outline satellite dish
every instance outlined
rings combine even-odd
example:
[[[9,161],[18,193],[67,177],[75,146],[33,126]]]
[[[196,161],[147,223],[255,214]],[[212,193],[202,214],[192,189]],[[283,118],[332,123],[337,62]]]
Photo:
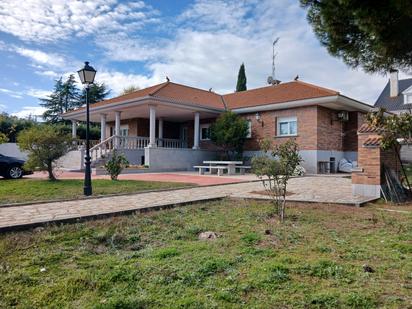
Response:
[[[273,77],[271,76],[270,75],[267,79],[267,83],[269,84],[273,84]]]

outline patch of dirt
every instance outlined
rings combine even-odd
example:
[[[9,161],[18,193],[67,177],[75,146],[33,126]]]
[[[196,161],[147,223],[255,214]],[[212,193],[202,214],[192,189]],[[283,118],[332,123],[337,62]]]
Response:
[[[263,195],[269,196],[268,192],[266,191],[252,191],[249,193]],[[286,196],[290,196],[295,194],[292,192],[287,191],[286,194]]]

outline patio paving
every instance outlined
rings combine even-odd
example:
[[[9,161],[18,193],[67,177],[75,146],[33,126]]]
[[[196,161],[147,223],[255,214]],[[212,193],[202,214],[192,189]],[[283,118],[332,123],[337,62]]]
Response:
[[[123,174],[119,175],[119,180],[131,180],[154,181],[171,182],[190,183],[203,186],[222,184],[236,183],[258,179],[253,175],[234,175],[228,176],[206,175],[200,175],[196,172],[171,172],[169,173],[151,173],[129,174]],[[57,171],[56,176],[59,179],[84,179],[84,173],[80,172]],[[43,172],[36,172],[32,175],[24,177],[26,178],[37,179],[47,179],[47,174]],[[92,175],[92,179],[110,179],[109,175]]]
[[[25,228],[49,222],[58,222],[82,218],[95,217],[112,214],[133,212],[141,210],[162,208],[176,205],[222,198],[226,197],[266,199],[263,195],[251,193],[253,191],[260,191],[264,189],[260,182],[241,182],[241,183],[184,189],[179,189],[155,192],[140,193],[128,195],[85,199],[81,200],[53,202],[20,206],[0,207],[0,231],[11,230],[19,228]],[[339,177],[317,177],[291,178],[288,191],[292,193],[287,199],[293,201],[332,203],[358,205],[370,201],[362,197],[353,197],[351,193],[351,179]]]

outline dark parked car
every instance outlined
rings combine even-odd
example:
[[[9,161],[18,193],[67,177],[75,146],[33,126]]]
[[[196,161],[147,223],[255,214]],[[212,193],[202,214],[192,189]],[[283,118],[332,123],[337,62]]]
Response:
[[[23,165],[26,161],[13,157],[5,156],[0,154],[0,176],[11,179],[16,179],[20,178],[24,175],[30,174],[34,173],[32,171],[28,171],[23,169]]]

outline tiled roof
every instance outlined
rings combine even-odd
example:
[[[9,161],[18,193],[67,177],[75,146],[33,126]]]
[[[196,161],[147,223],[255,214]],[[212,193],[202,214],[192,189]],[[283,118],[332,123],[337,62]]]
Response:
[[[404,104],[404,96],[402,93],[403,91],[412,86],[412,78],[408,79],[399,80],[399,95],[396,97],[390,97],[390,82],[389,80],[379,97],[375,103],[374,107],[380,107],[384,108],[389,111],[403,110],[408,109],[412,109],[412,104]]]
[[[379,134],[383,132],[384,130],[384,129],[380,127],[376,127],[371,125],[367,123],[363,123],[365,124],[362,124],[358,131],[358,133],[374,133]]]
[[[363,144],[363,146],[368,147],[376,147],[380,146],[382,138],[381,136],[378,136],[374,137],[370,137],[365,140]]]
[[[259,88],[246,91],[232,93],[223,96],[228,108],[232,109],[255,106],[292,101],[338,95],[339,93],[335,91],[299,81],[293,81],[286,83]]]
[[[152,97],[157,97],[164,98],[178,102],[195,104],[196,105],[203,106],[220,109],[225,109],[225,107],[221,96],[211,91],[204,90],[183,85],[170,82],[168,82],[166,86],[159,89],[156,92],[152,93]]]
[[[227,108],[232,109],[278,103],[306,99],[330,96],[339,94],[338,92],[299,81],[294,81],[274,86],[269,86],[245,91],[222,95],[213,92],[171,82],[166,82],[110,99],[98,102],[92,105],[93,108],[150,96],[157,98],[162,98],[171,100],[177,103],[185,103],[223,110]],[[75,111],[85,109],[83,107]]]
[[[168,83],[166,82],[164,83],[158,84],[150,87],[139,90],[123,95],[106,100],[103,100],[98,102],[91,105],[93,107],[97,107],[107,105],[124,101],[126,101],[143,97],[147,96],[157,91],[163,87]],[[66,113],[66,114],[84,109],[85,109],[85,107],[81,107],[81,108]]]

